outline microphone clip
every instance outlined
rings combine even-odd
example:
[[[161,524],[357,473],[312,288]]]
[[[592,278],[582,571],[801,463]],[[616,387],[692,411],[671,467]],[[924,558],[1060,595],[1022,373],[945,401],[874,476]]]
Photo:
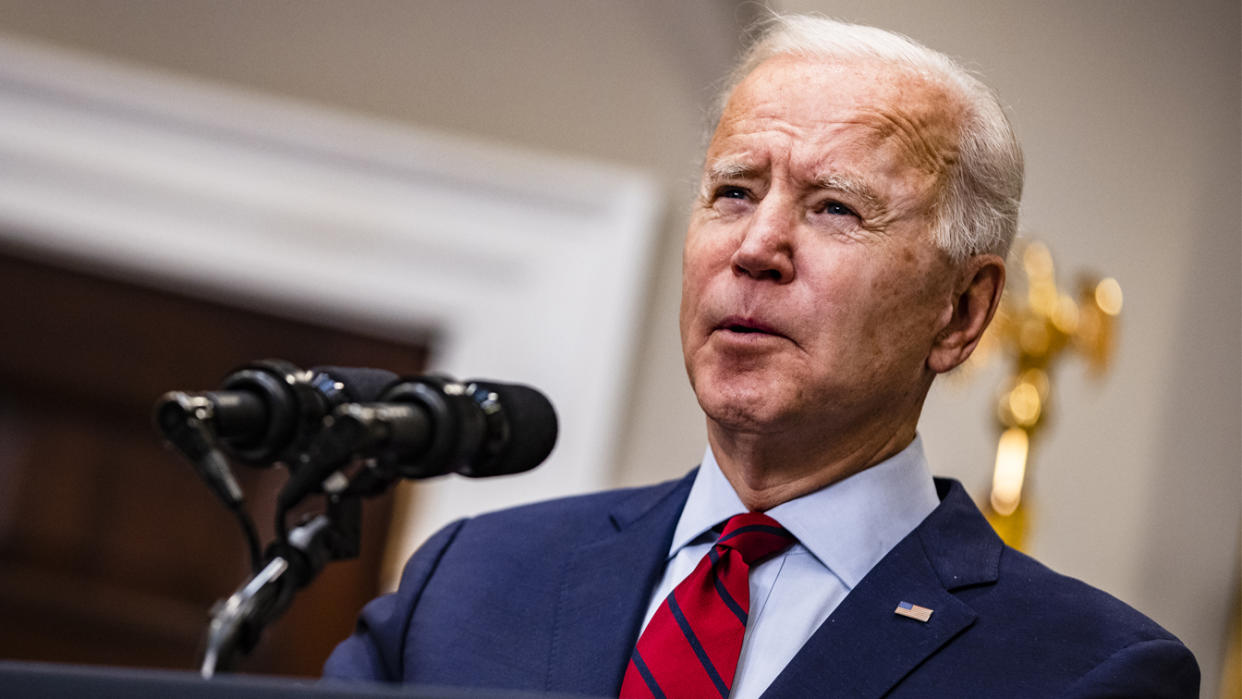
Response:
[[[215,405],[204,396],[177,391],[166,393],[160,400],[156,413],[156,423],[165,440],[188,460],[216,495],[231,509],[240,508],[245,497],[222,452],[217,448],[214,431],[211,426],[215,418]]]

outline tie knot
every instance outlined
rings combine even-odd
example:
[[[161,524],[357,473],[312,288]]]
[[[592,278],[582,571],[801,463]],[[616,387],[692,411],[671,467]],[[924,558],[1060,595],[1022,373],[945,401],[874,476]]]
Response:
[[[744,513],[732,517],[727,521],[723,531],[714,546],[728,548],[738,551],[748,566],[754,565],[786,549],[794,542],[795,538],[774,519],[762,513]]]

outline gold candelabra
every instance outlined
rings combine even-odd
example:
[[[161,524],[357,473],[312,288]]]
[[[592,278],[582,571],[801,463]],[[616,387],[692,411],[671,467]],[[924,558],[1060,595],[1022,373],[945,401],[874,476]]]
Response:
[[[980,349],[983,355],[1000,354],[1012,361],[1012,368],[997,396],[996,417],[1000,432],[990,493],[985,512],[989,521],[1007,543],[1020,549],[1025,545],[1029,521],[1029,504],[1022,494],[1028,480],[1032,442],[1047,423],[1051,394],[1053,366],[1070,351],[1084,356],[1093,375],[1102,375],[1111,361],[1117,317],[1122,307],[1122,291],[1116,279],[1082,275],[1078,282],[1076,299],[1058,288],[1051,254],[1044,244],[1032,241],[1019,250],[1026,293],[1021,292],[1015,275]]]

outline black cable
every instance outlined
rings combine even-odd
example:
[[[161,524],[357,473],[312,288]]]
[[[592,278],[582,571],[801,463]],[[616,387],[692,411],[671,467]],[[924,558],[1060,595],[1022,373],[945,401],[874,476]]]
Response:
[[[276,508],[275,519],[276,541],[283,543],[288,543],[288,533],[287,518],[289,508],[282,502],[278,500]]]
[[[249,514],[240,503],[227,508],[237,519],[243,531],[247,544],[251,565],[252,573],[257,573],[261,570],[263,562],[261,558],[261,548],[256,528]]]

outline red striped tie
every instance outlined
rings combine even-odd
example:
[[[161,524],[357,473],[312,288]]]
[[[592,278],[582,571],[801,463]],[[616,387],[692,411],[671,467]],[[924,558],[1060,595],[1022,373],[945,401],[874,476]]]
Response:
[[[655,697],[671,699],[728,696],[734,679],[749,611],[748,569],[789,547],[795,539],[773,519],[761,513],[746,513],[729,518],[720,537],[692,573],[681,582],[659,607],[638,640],[624,678],[620,694],[623,699]]]

